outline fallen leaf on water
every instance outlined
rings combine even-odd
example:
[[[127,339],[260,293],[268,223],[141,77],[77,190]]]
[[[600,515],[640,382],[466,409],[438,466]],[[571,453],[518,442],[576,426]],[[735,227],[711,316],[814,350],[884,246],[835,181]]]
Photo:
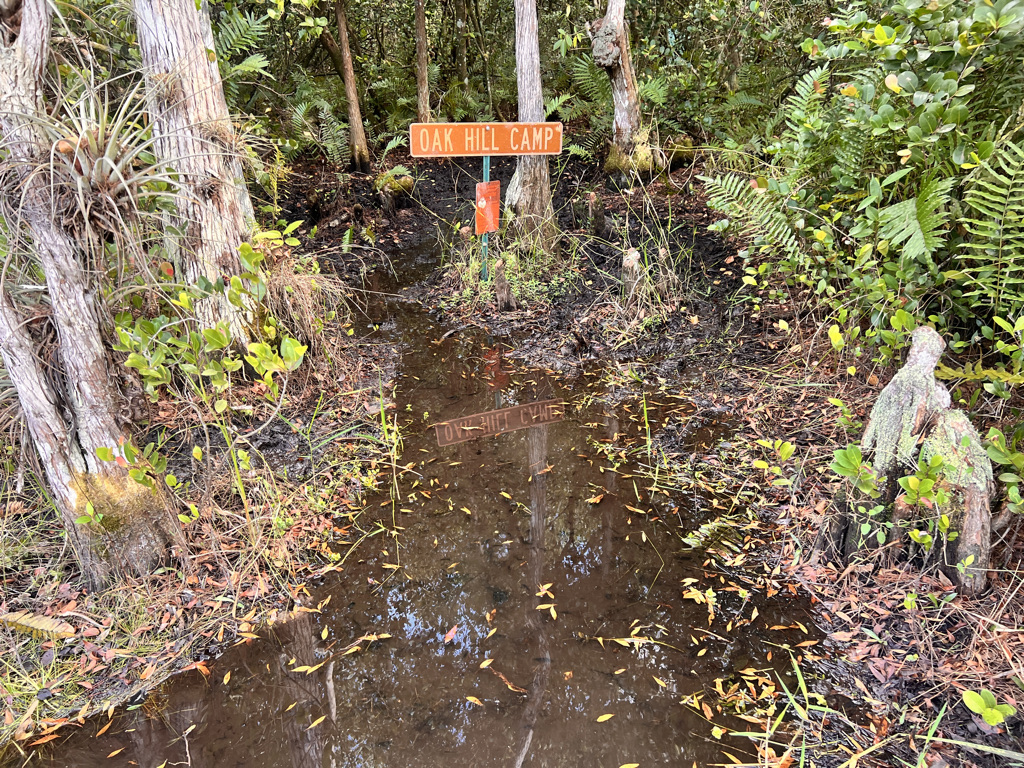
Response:
[[[223,681],[222,681],[224,685],[228,684],[229,681],[231,677],[231,671],[229,671],[224,674]]]
[[[485,638],[486,639],[490,638],[492,635],[496,633],[496,628],[492,628],[489,632]]]
[[[626,763],[628,764],[624,764],[619,768],[639,768],[639,763]]]
[[[469,703],[479,706],[483,707],[483,703],[479,698],[472,696],[467,696],[466,698]]]
[[[288,706],[285,710],[285,712],[287,712],[294,708],[296,705],[297,707],[297,702],[294,702]]]
[[[49,735],[30,743],[29,746],[34,746],[41,745],[60,737],[63,734],[54,733]]]
[[[509,493],[504,492],[500,492],[500,495],[504,497],[509,500],[513,499],[512,498]]]
[[[597,718],[597,722],[604,722],[611,719],[615,715],[611,713],[607,713],[602,715]]]
[[[456,624],[445,634],[443,640],[443,644],[447,644],[451,642],[455,637],[460,626]]]
[[[594,496],[587,499],[586,502],[590,504],[595,504],[593,505],[599,504],[604,497],[604,494],[599,494]]]
[[[101,736],[110,728],[112,724],[112,720],[111,720],[101,728],[96,734],[95,738],[99,738]]]
[[[615,670],[613,674],[618,675],[626,671],[626,668],[622,668]]]
[[[654,681],[661,687],[667,687],[666,683],[660,679],[656,677],[653,677]]]
[[[312,729],[321,723],[326,717],[326,715],[323,715],[314,721],[307,727],[306,732]]]
[[[122,752],[124,748],[120,748],[113,751],[109,754],[107,756],[108,759],[113,757]]]
[[[493,659],[488,658],[483,661],[480,665],[480,669],[485,669],[490,666],[493,662]]]

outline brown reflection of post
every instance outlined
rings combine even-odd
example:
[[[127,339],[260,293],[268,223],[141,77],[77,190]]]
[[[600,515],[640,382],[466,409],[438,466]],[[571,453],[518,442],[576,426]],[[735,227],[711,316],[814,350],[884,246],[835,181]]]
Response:
[[[605,503],[602,507],[603,554],[601,566],[601,572],[607,586],[611,577],[610,568],[612,560],[612,544],[611,505]],[[605,409],[606,434],[610,445],[614,445],[620,426],[619,419],[614,405],[609,404]],[[614,495],[616,489],[618,474],[609,462],[605,472],[605,492],[609,495]]]
[[[289,670],[302,666],[313,667],[321,661],[317,656],[317,629],[310,613],[301,613],[275,628],[275,633],[283,646],[280,658],[278,694],[275,710],[283,713],[281,727],[293,768],[322,768],[328,740],[334,728],[335,708],[333,704],[333,662],[329,663],[312,675]],[[328,716],[325,721],[310,730],[309,725],[324,714]],[[294,701],[298,705],[286,713],[284,712]],[[286,666],[291,657],[296,660],[292,667]]]
[[[548,425],[542,425],[527,429],[528,462],[531,475],[530,502],[531,506],[530,541],[528,556],[528,577],[532,588],[543,583],[545,518],[546,508],[546,486],[548,474],[544,472],[547,462],[547,447]],[[528,630],[536,636],[537,657],[541,660],[535,671],[529,695],[523,715],[523,740],[516,759],[515,768],[521,768],[529,755],[538,715],[545,694],[551,667],[547,635],[543,617],[529,604],[525,620]]]

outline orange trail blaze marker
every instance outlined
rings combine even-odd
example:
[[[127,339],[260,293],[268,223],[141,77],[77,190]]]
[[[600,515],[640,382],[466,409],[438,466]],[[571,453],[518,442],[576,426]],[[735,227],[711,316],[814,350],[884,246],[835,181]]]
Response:
[[[500,181],[495,180],[476,184],[476,199],[475,234],[479,235],[495,231],[499,228],[500,210]]]

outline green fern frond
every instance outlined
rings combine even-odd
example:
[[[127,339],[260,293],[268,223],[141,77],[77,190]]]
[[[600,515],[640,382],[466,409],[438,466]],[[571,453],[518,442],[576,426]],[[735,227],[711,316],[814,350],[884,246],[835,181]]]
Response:
[[[652,105],[660,107],[664,107],[668,99],[669,87],[667,79],[663,76],[652,77],[638,85],[638,99],[641,104],[647,106]]]
[[[610,82],[607,73],[598,66],[589,55],[575,57],[570,65],[570,75],[576,89],[586,100],[603,104],[610,103],[612,98]]]
[[[933,274],[938,272],[932,255],[945,243],[945,227],[949,214],[946,208],[953,179],[939,180],[932,177],[924,180],[916,196],[884,208],[879,212],[880,236],[889,241],[891,245],[902,245],[902,258],[924,262]]]
[[[761,239],[766,247],[782,252],[796,263],[802,262],[802,253],[792,225],[779,208],[783,207],[771,193],[753,188],[749,178],[736,174],[729,174],[724,176],[712,177],[700,176],[708,191],[708,204],[714,209],[723,213],[738,224],[744,233]]]
[[[802,137],[806,132],[810,123],[821,111],[825,96],[828,90],[828,81],[829,73],[827,67],[818,67],[807,73],[796,82],[795,89],[796,93],[789,98],[785,104],[784,111],[788,137],[795,141],[802,142]]]
[[[258,17],[250,12],[242,12],[235,8],[220,16],[215,41],[218,59],[225,60],[242,53],[258,45],[269,27],[269,20],[267,16]]]
[[[242,75],[259,74],[269,78],[272,77],[268,69],[270,63],[266,56],[260,53],[250,55],[240,63],[230,67],[229,72],[229,76],[233,78]]]
[[[1024,308],[1024,148],[1013,142],[1007,141],[1000,145],[991,157],[971,173],[963,200],[974,215],[962,219],[971,236],[959,258],[963,265],[962,274],[975,287],[964,296],[992,307],[997,315],[1014,316]]]

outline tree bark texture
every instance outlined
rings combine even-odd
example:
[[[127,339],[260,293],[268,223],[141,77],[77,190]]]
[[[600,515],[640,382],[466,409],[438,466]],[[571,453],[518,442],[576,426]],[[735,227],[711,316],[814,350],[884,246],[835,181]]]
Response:
[[[417,118],[420,123],[430,122],[431,118],[429,83],[429,56],[425,9],[425,0],[415,0],[415,14],[417,66],[416,70],[417,92]]]
[[[467,39],[467,9],[466,0],[455,0],[455,26],[457,41],[456,57],[458,77],[463,88],[468,94],[469,88]]]
[[[359,173],[370,173],[370,157],[362,119],[357,86],[350,47],[345,0],[336,0],[335,9],[338,32],[338,46],[342,61],[342,69],[348,107],[350,147],[353,167]]]
[[[551,245],[555,235],[548,160],[547,155],[520,156],[517,170],[519,185],[519,193],[515,208],[521,230],[534,247],[545,248]],[[516,32],[515,38],[519,115],[520,122],[543,122],[545,118],[541,80],[538,23],[536,0],[515,0]]]
[[[153,493],[130,478],[125,467],[99,458],[98,451],[104,447],[120,458],[127,435],[120,426],[120,396],[103,336],[105,321],[97,289],[82,265],[87,261],[74,240],[55,219],[51,185],[46,181],[50,148],[37,126],[47,119],[40,88],[48,54],[51,12],[46,0],[26,0],[19,35],[10,46],[0,46],[0,142],[21,177],[19,223],[45,275],[52,314],[57,333],[67,417],[60,410],[58,393],[45,375],[26,325],[7,293],[0,294],[0,353],[18,393],[24,416],[71,543],[86,576],[97,586],[121,569],[145,572],[167,552],[169,543],[181,541],[180,529],[169,509]],[[88,503],[105,519],[105,527],[78,524],[76,520],[86,513]]]
[[[635,134],[640,124],[638,89],[631,62],[628,27],[624,21],[625,0],[609,0],[605,17],[592,25],[592,52],[595,63],[607,71],[611,82],[614,109],[613,132],[613,144],[618,152],[628,157],[631,152]]]
[[[178,173],[177,215],[169,221],[181,232],[168,238],[171,255],[185,284],[195,284],[201,275],[214,283],[221,277],[226,284],[242,270],[237,249],[247,239],[254,220],[253,207],[245,184],[234,128],[227,108],[217,62],[213,56],[214,44],[209,18],[192,0],[134,0],[133,6],[145,77],[156,155]],[[196,304],[197,319],[208,328],[226,320],[236,341],[243,343],[250,337],[248,312],[228,301],[226,290]]]

